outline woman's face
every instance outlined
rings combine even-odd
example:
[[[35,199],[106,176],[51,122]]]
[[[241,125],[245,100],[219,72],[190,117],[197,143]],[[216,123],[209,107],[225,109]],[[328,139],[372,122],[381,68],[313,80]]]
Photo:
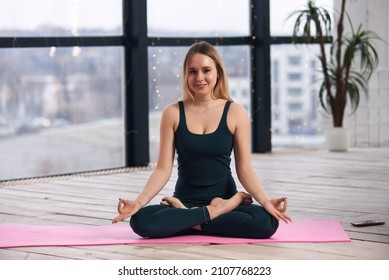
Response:
[[[214,60],[208,56],[196,52],[190,60],[188,64],[188,70],[187,82],[189,87],[195,94],[195,96],[200,96],[212,95],[212,92],[217,82],[218,75],[216,66]]]

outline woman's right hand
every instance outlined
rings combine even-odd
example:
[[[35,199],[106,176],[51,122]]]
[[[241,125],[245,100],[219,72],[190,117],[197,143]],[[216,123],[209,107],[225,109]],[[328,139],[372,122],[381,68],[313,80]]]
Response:
[[[141,205],[138,201],[127,200],[120,198],[118,203],[118,207],[117,207],[119,215],[112,220],[113,225],[114,224],[125,220],[129,217],[137,213],[142,206]]]
[[[290,222],[293,220],[285,213],[287,209],[287,199],[288,198],[284,197],[283,198],[273,199],[266,201],[262,206],[272,215],[279,220],[283,220],[286,223]]]

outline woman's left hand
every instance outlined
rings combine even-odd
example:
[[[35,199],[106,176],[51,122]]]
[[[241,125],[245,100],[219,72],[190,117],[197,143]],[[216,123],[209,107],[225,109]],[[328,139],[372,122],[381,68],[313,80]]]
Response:
[[[283,198],[273,199],[266,201],[262,206],[272,215],[279,220],[283,220],[286,223],[290,222],[293,220],[285,213],[287,209],[287,199],[288,198],[284,197]]]

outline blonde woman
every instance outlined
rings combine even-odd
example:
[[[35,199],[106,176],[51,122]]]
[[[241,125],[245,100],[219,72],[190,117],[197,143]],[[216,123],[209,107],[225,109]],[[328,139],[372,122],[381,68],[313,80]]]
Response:
[[[113,224],[131,217],[130,224],[134,231],[141,236],[153,238],[187,234],[203,234],[250,238],[268,238],[275,233],[281,220],[287,223],[292,219],[286,214],[287,204],[286,198],[270,199],[264,189],[251,164],[250,153],[250,125],[245,108],[233,102],[229,94],[227,78],[223,64],[217,50],[207,42],[200,42],[192,45],[187,53],[184,62],[183,96],[179,102],[167,106],[162,115],[160,129],[160,149],[157,165],[144,187],[135,200],[119,199],[118,206],[119,215],[114,219]],[[177,154],[178,176],[173,197],[164,197],[159,205],[147,205],[163,188],[170,178],[173,166],[175,151]],[[230,167],[232,151],[235,158],[237,176],[246,192],[238,192]],[[253,200],[259,203],[254,205]]]

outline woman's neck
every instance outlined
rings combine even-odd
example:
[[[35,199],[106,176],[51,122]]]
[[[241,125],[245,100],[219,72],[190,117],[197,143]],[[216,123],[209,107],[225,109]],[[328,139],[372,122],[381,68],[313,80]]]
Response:
[[[194,98],[192,105],[194,109],[202,114],[215,107],[218,102],[217,103],[217,99],[215,99],[209,96],[202,98]]]

